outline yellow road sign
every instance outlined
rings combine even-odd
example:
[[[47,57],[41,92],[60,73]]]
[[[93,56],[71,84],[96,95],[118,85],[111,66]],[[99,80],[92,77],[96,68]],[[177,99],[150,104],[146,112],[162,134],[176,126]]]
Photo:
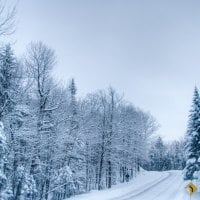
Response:
[[[185,187],[186,189],[189,193],[191,195],[197,191],[197,188],[192,182],[190,183]]]

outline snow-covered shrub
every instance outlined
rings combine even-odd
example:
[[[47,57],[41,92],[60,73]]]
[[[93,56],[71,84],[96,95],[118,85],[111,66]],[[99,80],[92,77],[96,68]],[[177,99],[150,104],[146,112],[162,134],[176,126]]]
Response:
[[[35,180],[34,180],[32,175],[30,175],[28,171],[22,166],[19,166],[16,171],[17,172],[16,177],[16,182],[15,184],[17,185],[18,191],[15,192],[18,193],[14,196],[19,196],[20,199],[25,200],[32,200],[36,194],[37,193]]]
[[[54,178],[52,191],[53,191],[53,195],[52,199],[55,200],[59,200],[74,195],[75,191],[75,185],[73,177],[73,173],[69,166],[66,166],[62,168],[56,173],[55,172]]]
[[[5,199],[5,195],[4,191],[5,193],[7,186],[7,180],[6,176],[4,172],[4,166],[5,166],[7,150],[6,137],[4,133],[4,129],[3,124],[4,123],[0,122],[0,198],[1,200]]]

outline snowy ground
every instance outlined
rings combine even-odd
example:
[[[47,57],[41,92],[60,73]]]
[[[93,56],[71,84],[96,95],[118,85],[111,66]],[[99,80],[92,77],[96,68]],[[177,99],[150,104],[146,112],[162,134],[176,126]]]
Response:
[[[93,191],[87,194],[76,196],[69,199],[71,200],[191,200],[184,188],[187,183],[182,180],[182,171],[154,172],[147,172],[143,171],[140,175],[129,183],[119,184],[111,189],[102,191]],[[193,200],[200,199],[200,193],[195,193],[191,199]]]

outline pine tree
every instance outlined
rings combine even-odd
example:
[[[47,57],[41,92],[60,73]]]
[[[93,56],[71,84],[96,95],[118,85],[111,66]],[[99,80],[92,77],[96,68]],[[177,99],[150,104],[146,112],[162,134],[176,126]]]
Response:
[[[66,125],[68,128],[65,135],[64,148],[63,153],[65,154],[64,158],[63,165],[67,165],[71,167],[74,167],[72,163],[75,161],[75,162],[79,159],[77,158],[78,154],[77,150],[79,149],[78,144],[79,140],[78,133],[79,126],[77,117],[77,110],[76,91],[76,87],[74,79],[73,78],[70,82],[68,89],[69,95],[69,103],[68,107],[69,109],[67,114],[68,122]]]
[[[188,127],[186,137],[186,145],[187,157],[187,161],[185,169],[184,179],[186,180],[190,180],[194,179],[194,174],[195,172],[200,170],[200,162],[198,162],[198,160],[200,156],[200,99],[198,91],[199,90],[195,87],[194,93],[193,97],[192,108],[190,111]]]
[[[13,110],[14,104],[15,104],[14,99],[16,100],[16,92],[18,87],[18,83],[17,79],[19,78],[18,75],[19,71],[18,70],[18,64],[12,50],[10,45],[9,44],[4,47],[3,47],[1,52],[0,55],[0,118],[1,120],[3,116]]]

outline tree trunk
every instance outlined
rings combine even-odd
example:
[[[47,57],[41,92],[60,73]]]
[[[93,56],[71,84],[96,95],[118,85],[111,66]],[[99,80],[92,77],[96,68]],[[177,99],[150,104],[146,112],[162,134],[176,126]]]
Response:
[[[100,159],[99,171],[98,184],[98,190],[101,190],[102,188],[101,184],[102,178],[103,165],[104,159],[104,153],[103,152],[104,148],[102,146],[102,151]]]
[[[112,168],[111,161],[108,161],[108,188],[111,188],[112,184]]]

